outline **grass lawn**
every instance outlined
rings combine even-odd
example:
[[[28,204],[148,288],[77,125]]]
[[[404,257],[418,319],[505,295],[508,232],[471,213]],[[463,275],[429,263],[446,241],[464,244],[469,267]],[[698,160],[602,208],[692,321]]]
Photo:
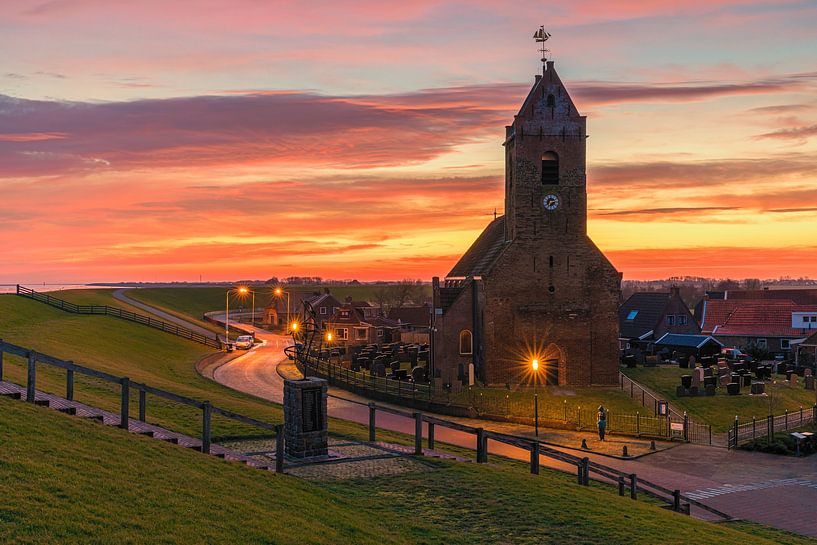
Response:
[[[528,544],[541,543],[616,544],[691,543],[760,545],[775,544],[804,545],[814,541],[755,525],[740,524],[714,525],[659,509],[645,502],[634,502],[606,491],[574,485],[572,476],[544,471],[538,478],[528,475],[523,464],[502,464],[491,467],[436,461],[430,471],[378,478],[326,483],[316,483],[254,470],[164,443],[0,397],[0,542],[25,544],[88,543],[184,544],[189,543],[273,544],[472,544],[477,543]]]
[[[685,410],[694,420],[711,424],[714,431],[723,432],[733,425],[735,416],[742,422],[750,421],[752,417],[763,418],[769,414],[770,398],[772,402],[772,412],[776,415],[782,414],[784,410],[799,411],[800,407],[809,408],[815,404],[815,392],[803,389],[802,378],[798,387],[792,387],[785,381],[785,377],[779,377],[775,383],[766,382],[766,391],[771,396],[748,396],[748,388],[742,388],[742,394],[738,396],[728,396],[721,388],[714,397],[676,397],[676,388],[680,383],[680,376],[692,372],[688,369],[682,369],[675,366],[660,366],[655,368],[642,367],[622,370],[627,376],[662,395],[680,410]]]

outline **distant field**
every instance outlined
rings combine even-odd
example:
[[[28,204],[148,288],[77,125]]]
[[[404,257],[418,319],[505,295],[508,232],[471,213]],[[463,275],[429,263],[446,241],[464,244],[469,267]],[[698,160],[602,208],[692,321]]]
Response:
[[[164,443],[0,397],[0,542],[38,545],[119,543],[160,544],[277,544],[378,545],[503,543],[521,545],[569,543],[594,544],[681,544],[804,545],[814,541],[757,525],[739,523],[716,525],[672,513],[643,502],[620,498],[608,489],[577,487],[572,476],[544,470],[538,478],[528,475],[524,464],[479,465],[429,460],[430,471],[369,479],[319,483],[265,473]]]
[[[747,394],[748,388],[742,388],[742,394],[738,396],[730,396],[719,388],[717,395],[712,397],[677,397],[676,389],[680,382],[681,375],[690,374],[692,370],[679,368],[675,366],[661,366],[652,368],[642,367],[634,369],[622,369],[626,375],[656,392],[661,394],[676,407],[687,412],[694,420],[711,424],[714,431],[723,432],[733,425],[736,414],[741,422],[751,421],[752,417],[765,418],[769,413],[770,396],[751,396]],[[800,407],[809,408],[815,404],[815,392],[803,389],[802,378],[798,387],[792,387],[784,380],[777,379],[776,384],[766,383],[766,392],[771,393],[772,409],[774,415],[783,414],[784,410],[798,411]]]

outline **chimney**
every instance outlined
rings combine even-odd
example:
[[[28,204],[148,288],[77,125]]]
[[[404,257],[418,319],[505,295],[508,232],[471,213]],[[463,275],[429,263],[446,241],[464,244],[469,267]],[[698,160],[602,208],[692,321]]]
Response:
[[[680,287],[678,286],[672,286],[671,289],[671,296],[676,297],[680,297]]]

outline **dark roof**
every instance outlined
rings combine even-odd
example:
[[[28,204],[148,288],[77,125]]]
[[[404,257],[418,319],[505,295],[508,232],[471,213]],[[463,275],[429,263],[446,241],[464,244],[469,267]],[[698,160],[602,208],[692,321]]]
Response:
[[[675,334],[667,333],[655,342],[656,345],[675,347],[696,348],[700,348],[708,343],[713,342],[722,347],[724,345],[711,336],[703,335]]]
[[[421,306],[406,306],[399,308],[393,308],[389,310],[388,317],[389,319],[398,321],[402,324],[407,325],[422,326],[426,327],[430,325],[431,320],[431,308],[428,304]]]
[[[480,276],[487,274],[491,269],[502,250],[506,247],[505,234],[505,218],[502,216],[492,220],[477,239],[459,260],[449,273],[447,277],[457,277]]]
[[[665,309],[671,297],[671,293],[651,292],[636,292],[619,307],[620,337],[625,338],[639,338],[647,334],[655,328],[664,314]],[[637,311],[632,321],[627,319],[630,313]]]

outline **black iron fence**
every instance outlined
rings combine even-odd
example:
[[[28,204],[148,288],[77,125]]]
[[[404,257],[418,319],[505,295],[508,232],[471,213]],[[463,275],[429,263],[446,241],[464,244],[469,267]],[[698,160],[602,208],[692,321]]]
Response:
[[[146,315],[139,314],[116,307],[104,305],[79,305],[52,296],[46,293],[41,293],[17,284],[16,291],[17,295],[38,301],[71,313],[90,315],[102,315],[111,316],[140,324],[196,342],[217,349],[222,349],[222,343],[217,337],[205,335],[182,326],[156,319]]]
[[[597,407],[569,407],[566,402],[561,406],[539,404],[537,409],[533,396],[515,396],[492,393],[488,395],[476,390],[466,390],[456,394],[437,390],[433,385],[376,376],[366,371],[355,371],[333,363],[316,355],[297,351],[295,347],[289,347],[286,353],[311,373],[326,379],[332,384],[371,398],[398,403],[416,408],[454,416],[472,416],[493,420],[533,425],[538,414],[539,425],[581,431],[597,429]],[[607,411],[606,431],[613,434],[664,439],[675,439],[705,444],[714,444],[710,426],[691,421],[684,413],[679,415],[673,411],[665,416],[654,416],[645,403],[645,413],[625,414]]]
[[[728,430],[727,439],[728,448],[736,448],[751,441],[765,437],[771,442],[776,432],[792,430],[817,422],[817,403],[813,406],[806,408],[800,407],[799,410],[791,411],[786,410],[784,414],[775,416],[769,415],[760,419],[753,418],[749,421],[741,423],[737,416],[732,427]]]

